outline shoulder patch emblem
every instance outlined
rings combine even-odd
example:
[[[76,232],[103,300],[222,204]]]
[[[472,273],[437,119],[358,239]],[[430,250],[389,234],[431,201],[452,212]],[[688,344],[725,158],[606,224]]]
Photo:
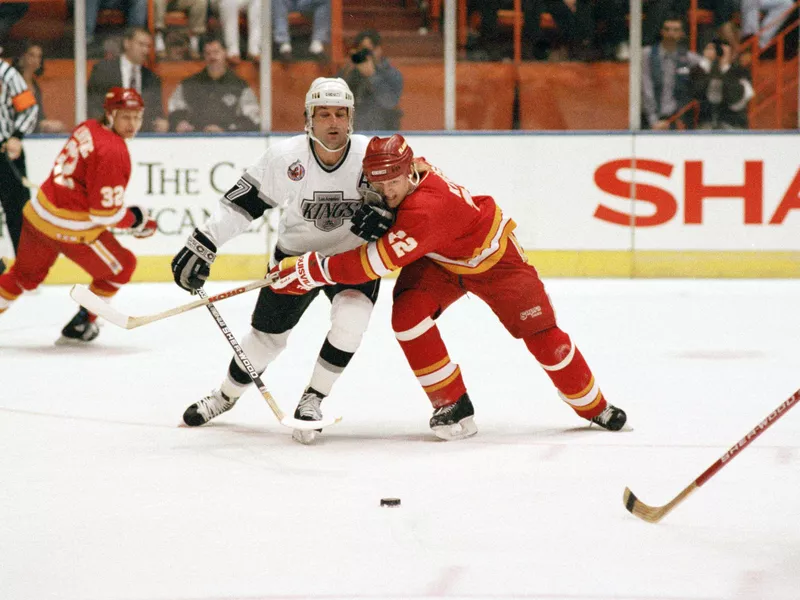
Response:
[[[287,172],[288,177],[293,181],[300,181],[304,177],[306,172],[305,168],[302,164],[299,159],[298,159],[288,167]]]

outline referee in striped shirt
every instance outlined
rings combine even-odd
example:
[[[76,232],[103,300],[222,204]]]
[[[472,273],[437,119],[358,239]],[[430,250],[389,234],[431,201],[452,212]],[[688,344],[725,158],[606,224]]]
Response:
[[[22,140],[25,135],[34,131],[37,122],[38,108],[34,94],[28,87],[21,74],[6,62],[0,61],[0,200],[15,253],[18,247],[22,223],[22,210],[24,205],[30,198],[29,189],[22,183],[22,178],[27,176]],[[0,274],[4,271],[6,266],[0,257]]]

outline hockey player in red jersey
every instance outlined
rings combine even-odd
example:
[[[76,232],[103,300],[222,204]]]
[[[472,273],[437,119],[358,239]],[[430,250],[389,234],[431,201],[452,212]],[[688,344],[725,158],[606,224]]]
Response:
[[[578,415],[611,431],[622,429],[627,414],[607,402],[585,360],[568,335],[557,326],[554,311],[535,268],[529,264],[514,235],[515,222],[504,215],[491,196],[473,196],[422,159],[414,159],[412,150],[400,134],[386,138],[372,137],[363,160],[364,175],[396,214],[393,224],[368,204],[354,223],[362,237],[370,239],[371,230],[386,233],[356,249],[326,258],[315,251],[283,260],[273,271],[280,275],[275,291],[292,294],[335,283],[353,283],[378,278],[403,267],[394,289],[392,327],[410,365],[435,409],[429,425],[437,436],[447,440],[464,438],[477,433],[473,408],[457,364],[451,361],[434,319],[468,291],[486,302],[513,337],[522,339],[559,391],[559,395]]]
[[[55,161],[53,169],[36,196],[27,203],[23,211],[23,225],[17,258],[10,270],[0,277],[0,314],[25,291],[35,290],[42,282],[61,253],[77,264],[93,277],[90,288],[97,295],[110,298],[131,278],[136,264],[135,255],[120,244],[109,228],[128,229],[137,238],[150,237],[156,230],[156,223],[141,207],[124,205],[124,193],[131,174],[131,163],[126,141],[133,138],[141,128],[144,105],[142,98],[134,89],[114,87],[105,95],[103,119],[90,119],[77,126]],[[61,341],[90,342],[100,331],[95,322],[96,316],[81,307],[73,319],[63,328]]]

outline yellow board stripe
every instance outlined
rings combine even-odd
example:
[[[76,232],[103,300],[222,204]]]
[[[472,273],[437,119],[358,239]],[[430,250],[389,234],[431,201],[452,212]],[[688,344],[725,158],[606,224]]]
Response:
[[[543,278],[572,277],[651,278],[800,278],[800,251],[691,251],[642,251],[634,253],[621,250],[572,251],[564,250],[527,251],[526,255]],[[263,253],[242,255],[220,255],[213,265],[211,280],[255,280],[263,277],[268,259]],[[173,280],[170,265],[173,254],[156,256],[137,256],[139,262],[132,281],[166,282]],[[81,269],[63,257],[59,257],[45,283],[54,284],[88,283],[91,279]],[[396,277],[396,272],[386,276]]]

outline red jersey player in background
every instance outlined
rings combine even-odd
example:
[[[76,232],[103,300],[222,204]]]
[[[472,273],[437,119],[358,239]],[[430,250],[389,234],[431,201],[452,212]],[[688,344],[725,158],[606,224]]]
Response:
[[[90,288],[97,295],[110,298],[131,278],[136,264],[135,255],[120,244],[109,228],[130,229],[135,237],[147,237],[156,232],[156,224],[143,209],[137,206],[124,207],[124,193],[131,174],[131,163],[126,141],[133,138],[141,128],[144,105],[142,98],[134,89],[114,87],[105,95],[103,119],[90,119],[77,126],[55,161],[53,169],[35,197],[28,202],[23,210],[23,224],[17,258],[10,270],[0,277],[0,313],[4,312],[24,291],[32,291],[40,285],[61,253],[77,264],[93,277]],[[73,319],[63,328],[61,341],[89,342],[98,336],[99,330],[95,322],[96,316],[81,307]]]
[[[360,236],[369,239],[385,231],[379,238],[353,250],[326,258],[315,252],[285,259],[272,270],[280,275],[273,289],[283,293],[302,293],[314,287],[336,283],[355,283],[377,278],[403,267],[394,289],[392,326],[407,360],[435,409],[429,425],[438,437],[448,440],[465,438],[477,433],[473,408],[457,364],[452,362],[434,320],[449,306],[469,291],[486,302],[513,337],[522,339],[559,391],[559,395],[578,415],[614,432],[623,428],[627,414],[606,401],[585,359],[567,334],[557,326],[552,305],[535,268],[529,264],[514,235],[515,222],[504,215],[491,196],[471,196],[466,189],[448,180],[443,174],[422,159],[414,160],[413,152],[401,135],[385,138],[373,137],[362,160],[365,177],[396,214],[393,225],[383,210],[365,205],[359,218],[353,220]]]

